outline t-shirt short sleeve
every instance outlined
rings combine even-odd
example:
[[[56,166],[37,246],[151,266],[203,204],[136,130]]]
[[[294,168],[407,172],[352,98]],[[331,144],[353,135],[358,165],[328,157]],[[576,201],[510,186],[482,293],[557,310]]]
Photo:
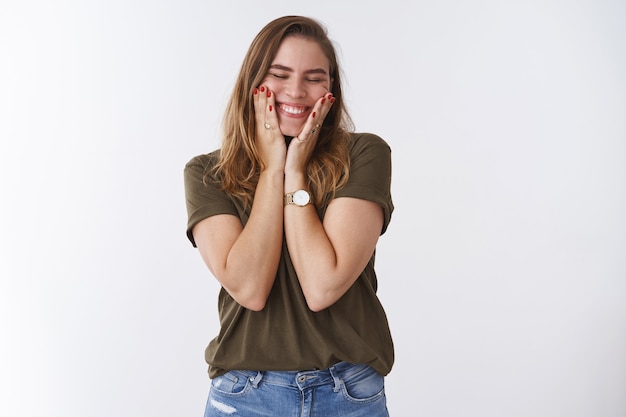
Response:
[[[348,182],[345,186],[336,192],[335,197],[350,197],[364,199],[378,204],[383,208],[384,220],[381,235],[386,231],[394,208],[391,195],[391,150],[388,144],[380,137],[370,133],[363,133],[354,135],[350,151],[351,157],[350,174]]]
[[[211,175],[205,176],[215,160],[216,156],[214,152],[213,154],[203,155],[198,156],[192,159],[185,165],[184,172],[184,185],[188,218],[187,227],[187,236],[194,247],[196,246],[192,232],[195,225],[202,220],[211,216],[219,214],[230,214],[238,216],[238,212],[233,202],[226,193],[221,190],[217,181]]]

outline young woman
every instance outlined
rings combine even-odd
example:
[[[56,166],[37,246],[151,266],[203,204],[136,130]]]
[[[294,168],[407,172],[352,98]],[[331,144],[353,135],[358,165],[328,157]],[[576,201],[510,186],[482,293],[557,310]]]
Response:
[[[390,372],[395,355],[386,315],[376,294],[377,280],[374,269],[374,255],[378,237],[386,231],[393,209],[390,192],[391,170],[390,148],[383,139],[369,133],[355,133],[343,102],[340,71],[332,42],[321,24],[307,17],[285,16],[268,23],[254,39],[246,55],[224,116],[224,135],[221,149],[192,159],[184,168],[188,222],[187,235],[222,288],[218,299],[221,330],[206,349],[211,385],[205,416],[388,416],[383,379]]]

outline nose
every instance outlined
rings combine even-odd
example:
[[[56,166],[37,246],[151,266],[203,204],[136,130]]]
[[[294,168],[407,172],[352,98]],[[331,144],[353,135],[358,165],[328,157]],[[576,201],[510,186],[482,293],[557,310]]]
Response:
[[[285,86],[284,91],[286,95],[292,98],[304,98],[307,94],[303,79],[295,78],[295,77],[289,81]]]

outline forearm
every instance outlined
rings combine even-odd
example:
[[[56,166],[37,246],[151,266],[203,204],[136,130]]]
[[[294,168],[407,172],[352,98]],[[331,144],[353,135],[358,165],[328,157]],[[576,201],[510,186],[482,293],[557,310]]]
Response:
[[[338,265],[336,252],[312,203],[304,207],[288,205],[284,209],[284,223],[286,240],[290,255],[305,297],[309,306],[312,310],[317,311],[327,307],[336,301],[345,291],[345,281],[338,276]],[[303,175],[286,176],[285,191],[289,192],[306,188]]]
[[[283,225],[282,198],[284,192],[282,172],[263,172],[260,176],[249,218],[245,226],[231,248],[226,259],[224,267],[224,286],[238,302],[247,307],[256,310],[262,309],[275,279],[282,248]]]
[[[313,206],[303,207],[290,206],[285,209],[285,230],[288,249],[303,292],[310,309],[314,311],[319,311],[333,304],[346,290],[342,287],[343,280],[337,274],[337,259],[334,249],[327,236]]]

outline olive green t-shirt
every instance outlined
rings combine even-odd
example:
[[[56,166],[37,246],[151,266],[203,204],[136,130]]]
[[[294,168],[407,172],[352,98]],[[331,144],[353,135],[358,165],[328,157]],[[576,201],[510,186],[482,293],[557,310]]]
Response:
[[[288,252],[286,243],[283,238],[283,248],[275,280],[264,309],[257,312],[242,307],[222,288],[217,299],[221,327],[220,332],[209,344],[205,352],[211,379],[229,370],[256,370],[295,371],[327,368],[340,361],[367,364],[384,376],[390,372],[394,359],[393,344],[385,312],[376,294],[377,286],[373,255],[361,275],[342,297],[331,306],[319,312],[313,312],[308,308]],[[360,198],[378,203],[383,208],[384,222],[381,233],[385,232],[394,209],[390,193],[391,171],[391,152],[387,143],[376,135],[365,133],[353,133],[349,144],[351,160],[349,182],[335,194],[335,198],[346,197]],[[184,174],[188,219],[187,236],[195,247],[192,229],[202,219],[219,214],[231,214],[239,217],[244,227],[250,214],[237,199],[220,190],[215,177],[203,181],[204,174],[217,161],[219,150],[209,154],[197,156],[186,164]],[[316,208],[322,220],[327,206]]]

